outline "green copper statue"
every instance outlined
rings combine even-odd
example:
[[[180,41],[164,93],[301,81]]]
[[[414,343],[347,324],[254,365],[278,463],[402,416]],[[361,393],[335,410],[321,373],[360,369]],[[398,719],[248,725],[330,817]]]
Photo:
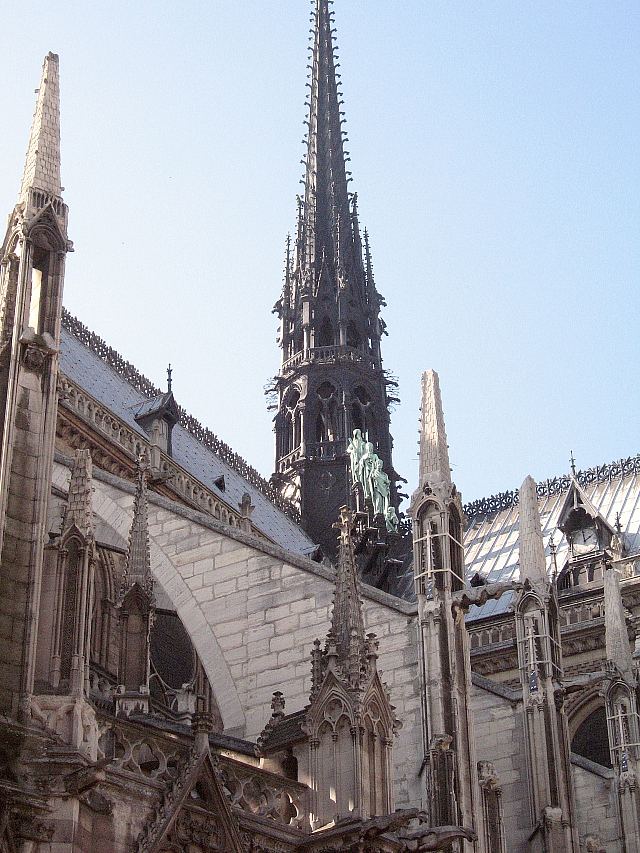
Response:
[[[374,451],[373,444],[364,438],[360,429],[355,429],[347,448],[350,459],[350,467],[352,484],[361,483],[365,500],[369,499],[373,507],[374,515],[383,515],[388,532],[397,532],[399,520],[395,508],[390,504],[391,488],[390,479],[383,469],[383,463]]]

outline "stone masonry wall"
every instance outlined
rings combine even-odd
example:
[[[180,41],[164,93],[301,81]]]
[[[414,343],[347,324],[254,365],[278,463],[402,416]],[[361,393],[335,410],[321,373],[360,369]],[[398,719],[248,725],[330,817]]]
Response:
[[[476,686],[472,690],[472,704],[474,712],[474,728],[477,746],[477,759],[493,762],[502,788],[502,800],[505,834],[509,853],[519,853],[529,850],[526,841],[529,833],[528,790],[523,724],[521,710],[515,703]]]
[[[609,770],[607,776],[602,774],[608,772],[602,768],[595,772],[587,768],[591,762],[580,758],[580,764],[572,763],[572,772],[576,797],[577,820],[581,843],[589,836],[598,837],[609,853],[619,853],[621,846],[615,839],[619,837],[619,825],[617,807],[615,800],[613,773]]]
[[[165,499],[153,495],[148,509],[152,568],[156,578],[173,603],[203,662],[220,708],[226,732],[255,740],[270,716],[270,702],[274,689],[284,692],[287,713],[306,705],[310,689],[310,653],[314,639],[324,639],[329,626],[333,589],[333,572],[221,524],[199,513],[179,507]],[[396,807],[421,806],[422,779],[418,776],[422,759],[419,687],[414,609],[374,589],[364,590],[365,629],[376,632],[380,640],[379,670],[390,689],[397,716],[404,723],[394,747]],[[93,513],[126,540],[131,522],[134,488],[103,472],[95,471]],[[66,465],[55,465],[54,483],[65,490],[69,474]]]

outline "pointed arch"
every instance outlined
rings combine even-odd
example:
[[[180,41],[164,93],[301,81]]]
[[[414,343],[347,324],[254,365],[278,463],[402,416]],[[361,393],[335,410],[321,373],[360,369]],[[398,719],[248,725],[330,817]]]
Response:
[[[362,337],[358,328],[353,320],[350,320],[347,324],[346,337],[347,335],[347,346],[356,349],[361,349]]]
[[[205,618],[200,605],[181,573],[179,567],[175,565],[154,536],[150,535],[149,539],[153,576],[171,602],[172,606],[190,638],[203,666],[219,708],[224,729],[244,731],[245,715],[228,665],[214,630]],[[127,492],[119,492],[116,487],[94,480],[94,497],[93,504],[94,514],[108,530],[126,542],[130,531],[133,516],[131,498]],[[66,484],[69,471],[66,467],[53,473],[56,481],[63,488]]]
[[[325,315],[320,324],[318,331],[318,338],[316,344],[319,347],[329,347],[334,346],[336,342],[335,337],[335,331],[332,323],[329,317]]]

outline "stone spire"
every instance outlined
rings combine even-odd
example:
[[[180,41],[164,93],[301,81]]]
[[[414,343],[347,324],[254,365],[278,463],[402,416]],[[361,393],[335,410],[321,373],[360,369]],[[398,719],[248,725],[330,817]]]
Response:
[[[357,197],[349,191],[348,153],[344,148],[344,124],[330,0],[313,0],[307,108],[304,192],[298,199],[297,229],[281,295],[275,307],[280,323],[281,367],[272,387],[278,398],[275,420],[276,448],[275,481],[283,494],[300,508],[302,527],[330,560],[337,560],[336,539],[332,526],[342,505],[351,501],[351,484],[346,465],[347,446],[355,430],[367,435],[390,480],[390,503],[398,510],[397,474],[393,468],[389,405],[393,398],[387,388],[396,384],[383,369],[380,342],[386,328],[379,312],[384,302],[374,287],[370,261],[367,274],[360,231]]]
[[[137,484],[134,502],[133,522],[131,527],[123,581],[123,591],[128,590],[136,583],[150,596],[153,589],[153,580],[151,572],[150,553],[148,530],[148,516],[147,477],[148,465],[145,460],[139,459],[137,469]]]
[[[431,369],[422,374],[422,396],[420,434],[419,467],[419,481],[420,487],[430,484],[439,483],[450,488],[452,483],[447,440],[438,374]]]
[[[44,59],[42,75],[30,136],[20,193],[20,201],[27,201],[30,188],[41,190],[53,197],[61,198],[60,159],[60,127],[59,62],[57,54],[49,53]]]
[[[344,261],[345,257],[353,248],[351,241],[351,218],[340,107],[342,102],[338,87],[332,28],[332,14],[329,10],[329,0],[315,0],[313,39],[311,50],[311,77],[309,102],[307,152],[305,166],[304,218],[303,225],[304,236],[298,260],[299,264],[308,268],[320,263],[323,258]]]
[[[74,461],[71,472],[67,504],[64,515],[62,527],[63,535],[74,527],[87,539],[94,539],[93,517],[91,505],[92,491],[92,461],[89,449],[78,449],[75,453]]]
[[[519,544],[520,576],[523,581],[527,579],[535,586],[543,590],[548,583],[548,577],[536,488],[536,484],[531,476],[527,476],[522,484],[519,493]]]
[[[621,593],[618,571],[610,565],[604,572],[605,637],[605,643],[607,660],[615,664],[628,683],[635,683],[633,663],[628,637],[624,606]]]
[[[352,534],[353,522],[353,513],[344,505],[340,511],[340,520],[334,526],[339,532],[339,551],[334,600],[330,631],[327,640],[327,647],[335,644],[338,662],[346,672],[353,670],[354,675],[366,664],[367,656],[366,641]]]

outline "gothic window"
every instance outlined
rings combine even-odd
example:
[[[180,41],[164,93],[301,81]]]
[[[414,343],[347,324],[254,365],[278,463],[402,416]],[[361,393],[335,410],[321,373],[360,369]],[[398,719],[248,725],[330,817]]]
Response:
[[[612,768],[605,708],[601,706],[592,712],[578,727],[571,742],[571,751],[602,766]]]
[[[117,661],[111,661],[110,649],[111,627],[111,601],[113,597],[113,583],[108,556],[103,550],[99,548],[94,579],[95,584],[91,634],[91,660],[104,669],[115,674],[115,669],[113,665]]]
[[[41,249],[35,247],[31,275],[31,288],[30,295],[29,314],[27,320],[27,324],[37,332],[41,332],[42,319],[41,315],[42,293],[43,282],[46,286],[47,274],[47,264],[48,254]]]
[[[316,345],[320,347],[327,347],[334,346],[335,342],[335,336],[333,326],[329,318],[325,317],[322,321],[318,334],[318,340]]]
[[[315,440],[322,444],[336,441],[338,437],[337,427],[338,423],[338,407],[337,392],[334,386],[330,382],[325,382],[318,388],[316,393],[317,399],[317,411],[315,429]]]
[[[350,720],[344,715],[337,723],[335,734],[335,766],[337,786],[337,814],[341,817],[346,817],[352,812],[355,806],[355,783],[353,761],[353,738]]]
[[[502,791],[492,763],[484,761],[478,762],[479,779],[482,796],[482,803],[483,807],[485,844],[486,849],[492,853],[504,853],[505,845],[501,797]]]
[[[77,610],[79,587],[82,564],[82,554],[79,541],[73,537],[66,545],[67,552],[64,581],[64,589],[62,619],[62,628],[60,648],[61,652],[60,676],[62,680],[68,681],[71,673],[72,657],[76,648]]]
[[[381,722],[373,720],[368,714],[365,720],[365,726],[363,758],[365,780],[365,808],[369,816],[381,815],[386,813],[387,790],[385,746],[385,733]]]
[[[298,780],[298,761],[293,753],[292,749],[289,749],[283,758],[281,764],[283,775],[287,778],[296,781]]]
[[[364,387],[359,386],[354,389],[351,409],[352,425],[352,430],[359,428],[364,436],[375,445],[376,434],[375,425],[375,418],[370,395]]]
[[[133,592],[126,598],[123,604],[127,609],[123,615],[124,627],[121,641],[123,645],[122,652],[123,671],[119,675],[119,681],[124,685],[126,690],[137,691],[147,680],[147,635],[148,615],[142,610],[142,603],[135,591],[135,586]]]
[[[356,326],[353,321],[349,321],[347,325],[347,346],[354,348],[360,348],[361,344],[361,337]]]
[[[432,502],[427,502],[420,510],[417,519],[418,536],[416,542],[416,565],[418,569],[417,579],[418,591],[424,594],[429,594],[429,588],[434,582],[439,590],[442,586],[443,578],[442,568],[443,570],[442,550],[439,532],[439,521],[440,513],[437,505]]]
[[[284,428],[282,442],[282,455],[285,456],[292,452],[300,445],[301,437],[301,416],[297,407],[300,399],[300,393],[295,389],[286,400],[284,408]]]
[[[463,565],[462,526],[459,514],[455,506],[450,506],[449,519],[449,538],[450,560],[451,569],[454,576],[452,580],[453,589],[458,589],[462,587],[463,583]]]

